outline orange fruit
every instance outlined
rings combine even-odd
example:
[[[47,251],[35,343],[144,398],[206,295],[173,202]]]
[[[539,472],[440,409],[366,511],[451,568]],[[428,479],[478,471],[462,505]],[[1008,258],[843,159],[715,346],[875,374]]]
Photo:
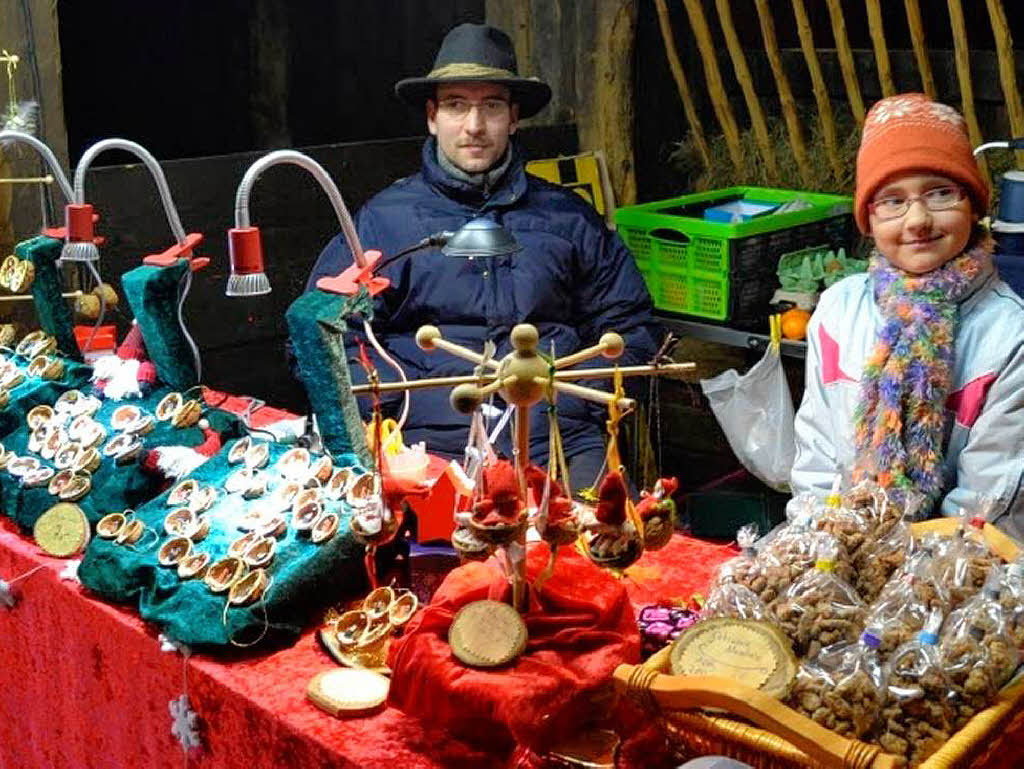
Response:
[[[803,340],[806,336],[807,325],[812,314],[806,310],[800,308],[794,307],[782,314],[781,319],[781,331],[784,338],[791,340]]]

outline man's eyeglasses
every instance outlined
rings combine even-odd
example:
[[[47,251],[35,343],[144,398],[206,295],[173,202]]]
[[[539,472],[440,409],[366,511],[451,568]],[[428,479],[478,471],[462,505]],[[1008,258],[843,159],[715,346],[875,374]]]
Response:
[[[870,211],[881,220],[888,220],[902,218],[909,210],[914,201],[920,200],[929,211],[936,212],[953,208],[965,198],[964,190],[955,184],[931,189],[919,195],[903,197],[899,196],[891,196],[874,200],[869,205]]]
[[[476,107],[482,116],[486,119],[497,118],[506,115],[510,104],[501,98],[486,99],[476,102],[457,97],[441,99],[438,103],[439,110],[449,117],[462,119],[468,116],[472,108]]]

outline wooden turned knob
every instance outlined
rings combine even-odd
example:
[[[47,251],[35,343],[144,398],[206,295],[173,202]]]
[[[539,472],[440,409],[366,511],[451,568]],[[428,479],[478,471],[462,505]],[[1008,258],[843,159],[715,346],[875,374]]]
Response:
[[[470,414],[482,403],[482,398],[478,387],[472,384],[465,383],[454,387],[450,395],[450,402],[453,408],[458,412],[464,414]]]
[[[620,335],[614,332],[607,332],[601,336],[599,343],[605,348],[602,354],[605,357],[611,359],[618,358],[624,352],[624,340]]]
[[[518,351],[530,351],[535,350],[539,340],[539,336],[537,330],[533,325],[527,324],[518,324],[511,331],[510,337],[513,348]]]
[[[430,325],[424,325],[419,328],[415,337],[417,345],[423,350],[428,351],[435,349],[435,341],[441,338],[441,332],[436,326]]]

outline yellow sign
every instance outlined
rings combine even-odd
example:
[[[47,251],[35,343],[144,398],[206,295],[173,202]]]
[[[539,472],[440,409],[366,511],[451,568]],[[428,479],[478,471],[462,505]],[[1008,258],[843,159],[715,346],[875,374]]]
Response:
[[[552,159],[541,159],[530,161],[526,164],[527,172],[547,181],[572,189],[589,203],[606,219],[610,218],[611,201],[606,200],[605,189],[602,180],[602,157],[592,151],[583,154]]]

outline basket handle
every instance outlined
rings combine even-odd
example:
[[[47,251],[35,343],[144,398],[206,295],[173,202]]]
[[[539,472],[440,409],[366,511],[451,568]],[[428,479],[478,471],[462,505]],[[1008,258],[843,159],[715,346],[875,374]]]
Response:
[[[717,708],[750,721],[788,741],[823,766],[841,767],[845,769],[895,769],[897,758],[884,752],[877,746],[845,738],[792,710],[770,695],[727,678],[714,676],[680,676],[661,674],[645,666],[619,665],[614,674],[614,681],[617,691],[625,694],[649,712],[658,713],[663,710],[699,709],[705,707]]]

